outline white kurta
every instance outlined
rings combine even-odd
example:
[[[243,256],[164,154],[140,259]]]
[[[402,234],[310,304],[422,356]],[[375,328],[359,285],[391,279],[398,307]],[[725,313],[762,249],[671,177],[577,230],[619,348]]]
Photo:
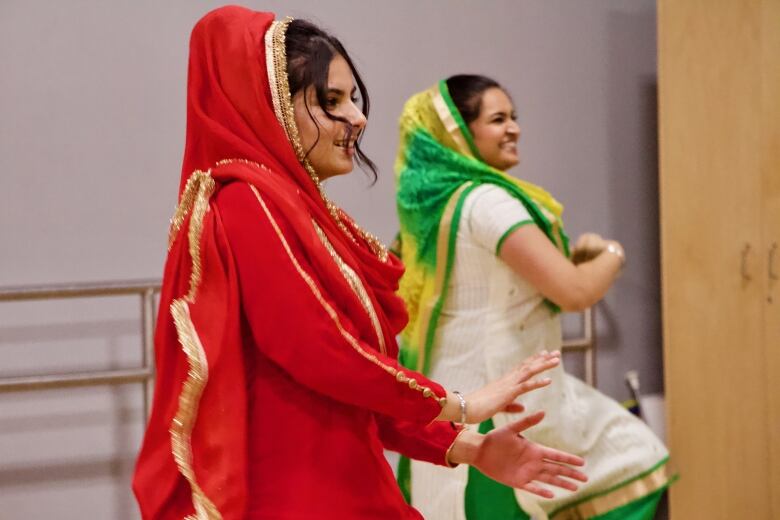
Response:
[[[471,192],[465,200],[459,225],[455,259],[446,301],[439,321],[429,376],[447,388],[468,393],[497,378],[529,356],[544,349],[554,350],[561,348],[562,336],[559,317],[551,312],[538,291],[501,261],[496,252],[501,239],[519,225],[534,225],[522,204],[496,185],[482,185]],[[620,484],[651,468],[667,456],[666,448],[647,426],[613,400],[565,372],[562,366],[544,374],[553,380],[552,385],[520,397],[528,412],[543,410],[547,413],[543,422],[525,433],[526,438],[579,455],[586,459],[585,472],[590,480],[575,493],[555,489],[556,499],[546,500],[524,492],[516,492],[519,503],[535,519],[545,519],[547,514],[566,504]],[[429,520],[465,520],[464,500],[467,475],[467,466],[448,469],[412,461],[412,503]],[[493,419],[497,428],[520,416],[500,414]]]

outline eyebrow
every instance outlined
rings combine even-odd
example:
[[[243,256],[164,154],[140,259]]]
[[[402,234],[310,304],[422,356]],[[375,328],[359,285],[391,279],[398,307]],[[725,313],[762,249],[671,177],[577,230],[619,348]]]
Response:
[[[334,94],[339,95],[341,96],[345,94],[345,91],[341,89],[335,88],[330,88],[326,91],[330,94]],[[354,86],[351,90],[350,95],[354,95],[356,92],[357,88],[358,87]]]

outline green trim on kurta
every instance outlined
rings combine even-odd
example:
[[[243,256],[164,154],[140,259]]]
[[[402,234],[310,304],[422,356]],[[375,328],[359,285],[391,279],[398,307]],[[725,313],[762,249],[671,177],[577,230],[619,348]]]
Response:
[[[500,253],[501,248],[504,242],[510,234],[519,228],[524,226],[528,224],[534,224],[534,221],[531,219],[527,219],[516,223],[509,227],[502,235],[499,239],[496,246],[495,250],[495,254],[497,257]]]
[[[465,492],[465,513],[467,520],[529,520],[530,518],[517,503],[514,490],[510,487],[501,484],[486,476],[473,466],[468,468],[468,480]],[[480,424],[478,433],[486,434],[494,429],[494,422],[490,419]]]

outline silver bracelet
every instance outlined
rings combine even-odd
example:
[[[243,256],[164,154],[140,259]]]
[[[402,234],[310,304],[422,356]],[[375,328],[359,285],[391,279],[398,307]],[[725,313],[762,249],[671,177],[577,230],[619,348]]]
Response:
[[[465,399],[462,394],[458,391],[451,392],[458,398],[461,414],[460,420],[460,424],[466,424],[467,410],[467,404]]]

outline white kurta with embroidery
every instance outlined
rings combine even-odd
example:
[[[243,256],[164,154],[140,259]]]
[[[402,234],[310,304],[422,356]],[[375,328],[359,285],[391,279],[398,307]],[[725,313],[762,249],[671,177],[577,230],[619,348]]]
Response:
[[[521,225],[534,225],[529,214],[522,204],[496,185],[483,185],[472,191],[465,200],[458,231],[454,265],[436,336],[429,376],[447,388],[468,393],[497,378],[529,356],[544,349],[554,350],[561,348],[562,336],[559,317],[551,312],[536,288],[514,273],[496,254],[498,246],[507,234]],[[574,501],[612,488],[655,466],[667,456],[666,448],[647,426],[613,400],[565,372],[562,366],[544,374],[553,380],[552,385],[523,396],[519,400],[530,411],[545,410],[546,416],[542,423],[524,433],[526,437],[542,444],[580,455],[586,459],[585,472],[590,480],[575,493],[555,489],[556,498],[548,501],[518,490],[516,496],[523,509],[535,519],[547,518],[546,514]],[[465,520],[464,500],[468,469],[465,465],[450,469],[412,461],[412,501],[427,520]],[[495,427],[500,427],[521,416],[501,413],[494,418]]]

